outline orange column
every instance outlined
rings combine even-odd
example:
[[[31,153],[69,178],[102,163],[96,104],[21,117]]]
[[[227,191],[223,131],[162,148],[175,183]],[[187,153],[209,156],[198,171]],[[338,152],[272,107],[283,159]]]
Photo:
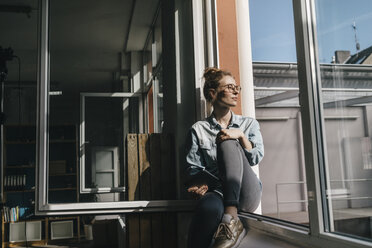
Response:
[[[222,70],[223,69],[230,71],[233,75],[238,85],[240,85],[239,62],[238,40],[237,31],[237,26],[236,7],[235,0],[217,0],[216,3],[217,20],[218,40],[219,66]],[[241,100],[239,95],[238,105],[233,109],[234,113],[238,114],[242,114],[241,105]]]

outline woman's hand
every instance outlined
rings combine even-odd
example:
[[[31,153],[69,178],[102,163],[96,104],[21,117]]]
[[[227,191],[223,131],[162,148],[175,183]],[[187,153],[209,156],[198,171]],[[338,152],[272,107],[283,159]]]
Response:
[[[249,151],[253,148],[253,144],[246,138],[243,132],[239,129],[223,129],[217,134],[216,143],[217,144],[218,144],[226,140],[233,139],[237,139],[243,148],[245,148]]]
[[[239,129],[222,129],[217,135],[216,142],[217,144],[222,142],[223,141],[231,139],[239,139],[239,140],[243,138],[244,137],[244,133]]]
[[[205,194],[208,190],[208,185],[196,185],[189,187],[187,191],[194,194],[195,195],[199,198],[205,195]]]

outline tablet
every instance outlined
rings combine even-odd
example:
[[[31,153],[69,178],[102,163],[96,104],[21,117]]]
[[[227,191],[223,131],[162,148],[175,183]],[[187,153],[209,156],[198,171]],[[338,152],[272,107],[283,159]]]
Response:
[[[206,184],[211,190],[211,188],[215,188],[221,185],[221,181],[219,178],[208,171],[207,170],[203,170],[192,176],[192,178],[185,183],[185,187],[188,188],[195,185],[201,185]]]

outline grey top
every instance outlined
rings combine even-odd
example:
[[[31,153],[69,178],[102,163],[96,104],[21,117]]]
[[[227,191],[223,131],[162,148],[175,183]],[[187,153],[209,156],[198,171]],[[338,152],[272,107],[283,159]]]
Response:
[[[193,176],[202,170],[206,170],[210,172],[214,175],[218,176],[217,154],[216,155],[217,147],[215,140],[218,134],[222,128],[215,118],[213,114],[212,114],[204,120],[196,122],[191,128],[187,139],[186,148],[187,155],[186,156],[186,171],[189,176]],[[236,115],[232,112],[232,117],[231,122],[227,128],[232,129],[237,128],[241,129],[249,141],[252,143],[253,147],[250,151],[244,149],[245,154],[251,166],[258,164],[262,159],[264,155],[264,148],[262,136],[260,130],[259,123],[253,118]]]

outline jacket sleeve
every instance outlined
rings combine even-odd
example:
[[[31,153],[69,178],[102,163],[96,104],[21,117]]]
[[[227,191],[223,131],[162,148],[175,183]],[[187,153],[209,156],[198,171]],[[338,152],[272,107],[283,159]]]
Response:
[[[200,149],[198,143],[198,139],[196,133],[194,129],[190,129],[187,136],[186,140],[186,144],[185,149],[186,147],[185,166],[185,173],[187,178],[189,178],[196,174],[200,171],[204,169],[204,167],[202,164],[202,157]]]
[[[251,128],[249,130],[248,136],[248,140],[252,143],[253,147],[249,152],[247,149],[244,149],[245,154],[251,166],[256,165],[261,161],[264,155],[264,148],[262,136],[260,131],[260,127],[258,122],[257,120],[253,120]]]

